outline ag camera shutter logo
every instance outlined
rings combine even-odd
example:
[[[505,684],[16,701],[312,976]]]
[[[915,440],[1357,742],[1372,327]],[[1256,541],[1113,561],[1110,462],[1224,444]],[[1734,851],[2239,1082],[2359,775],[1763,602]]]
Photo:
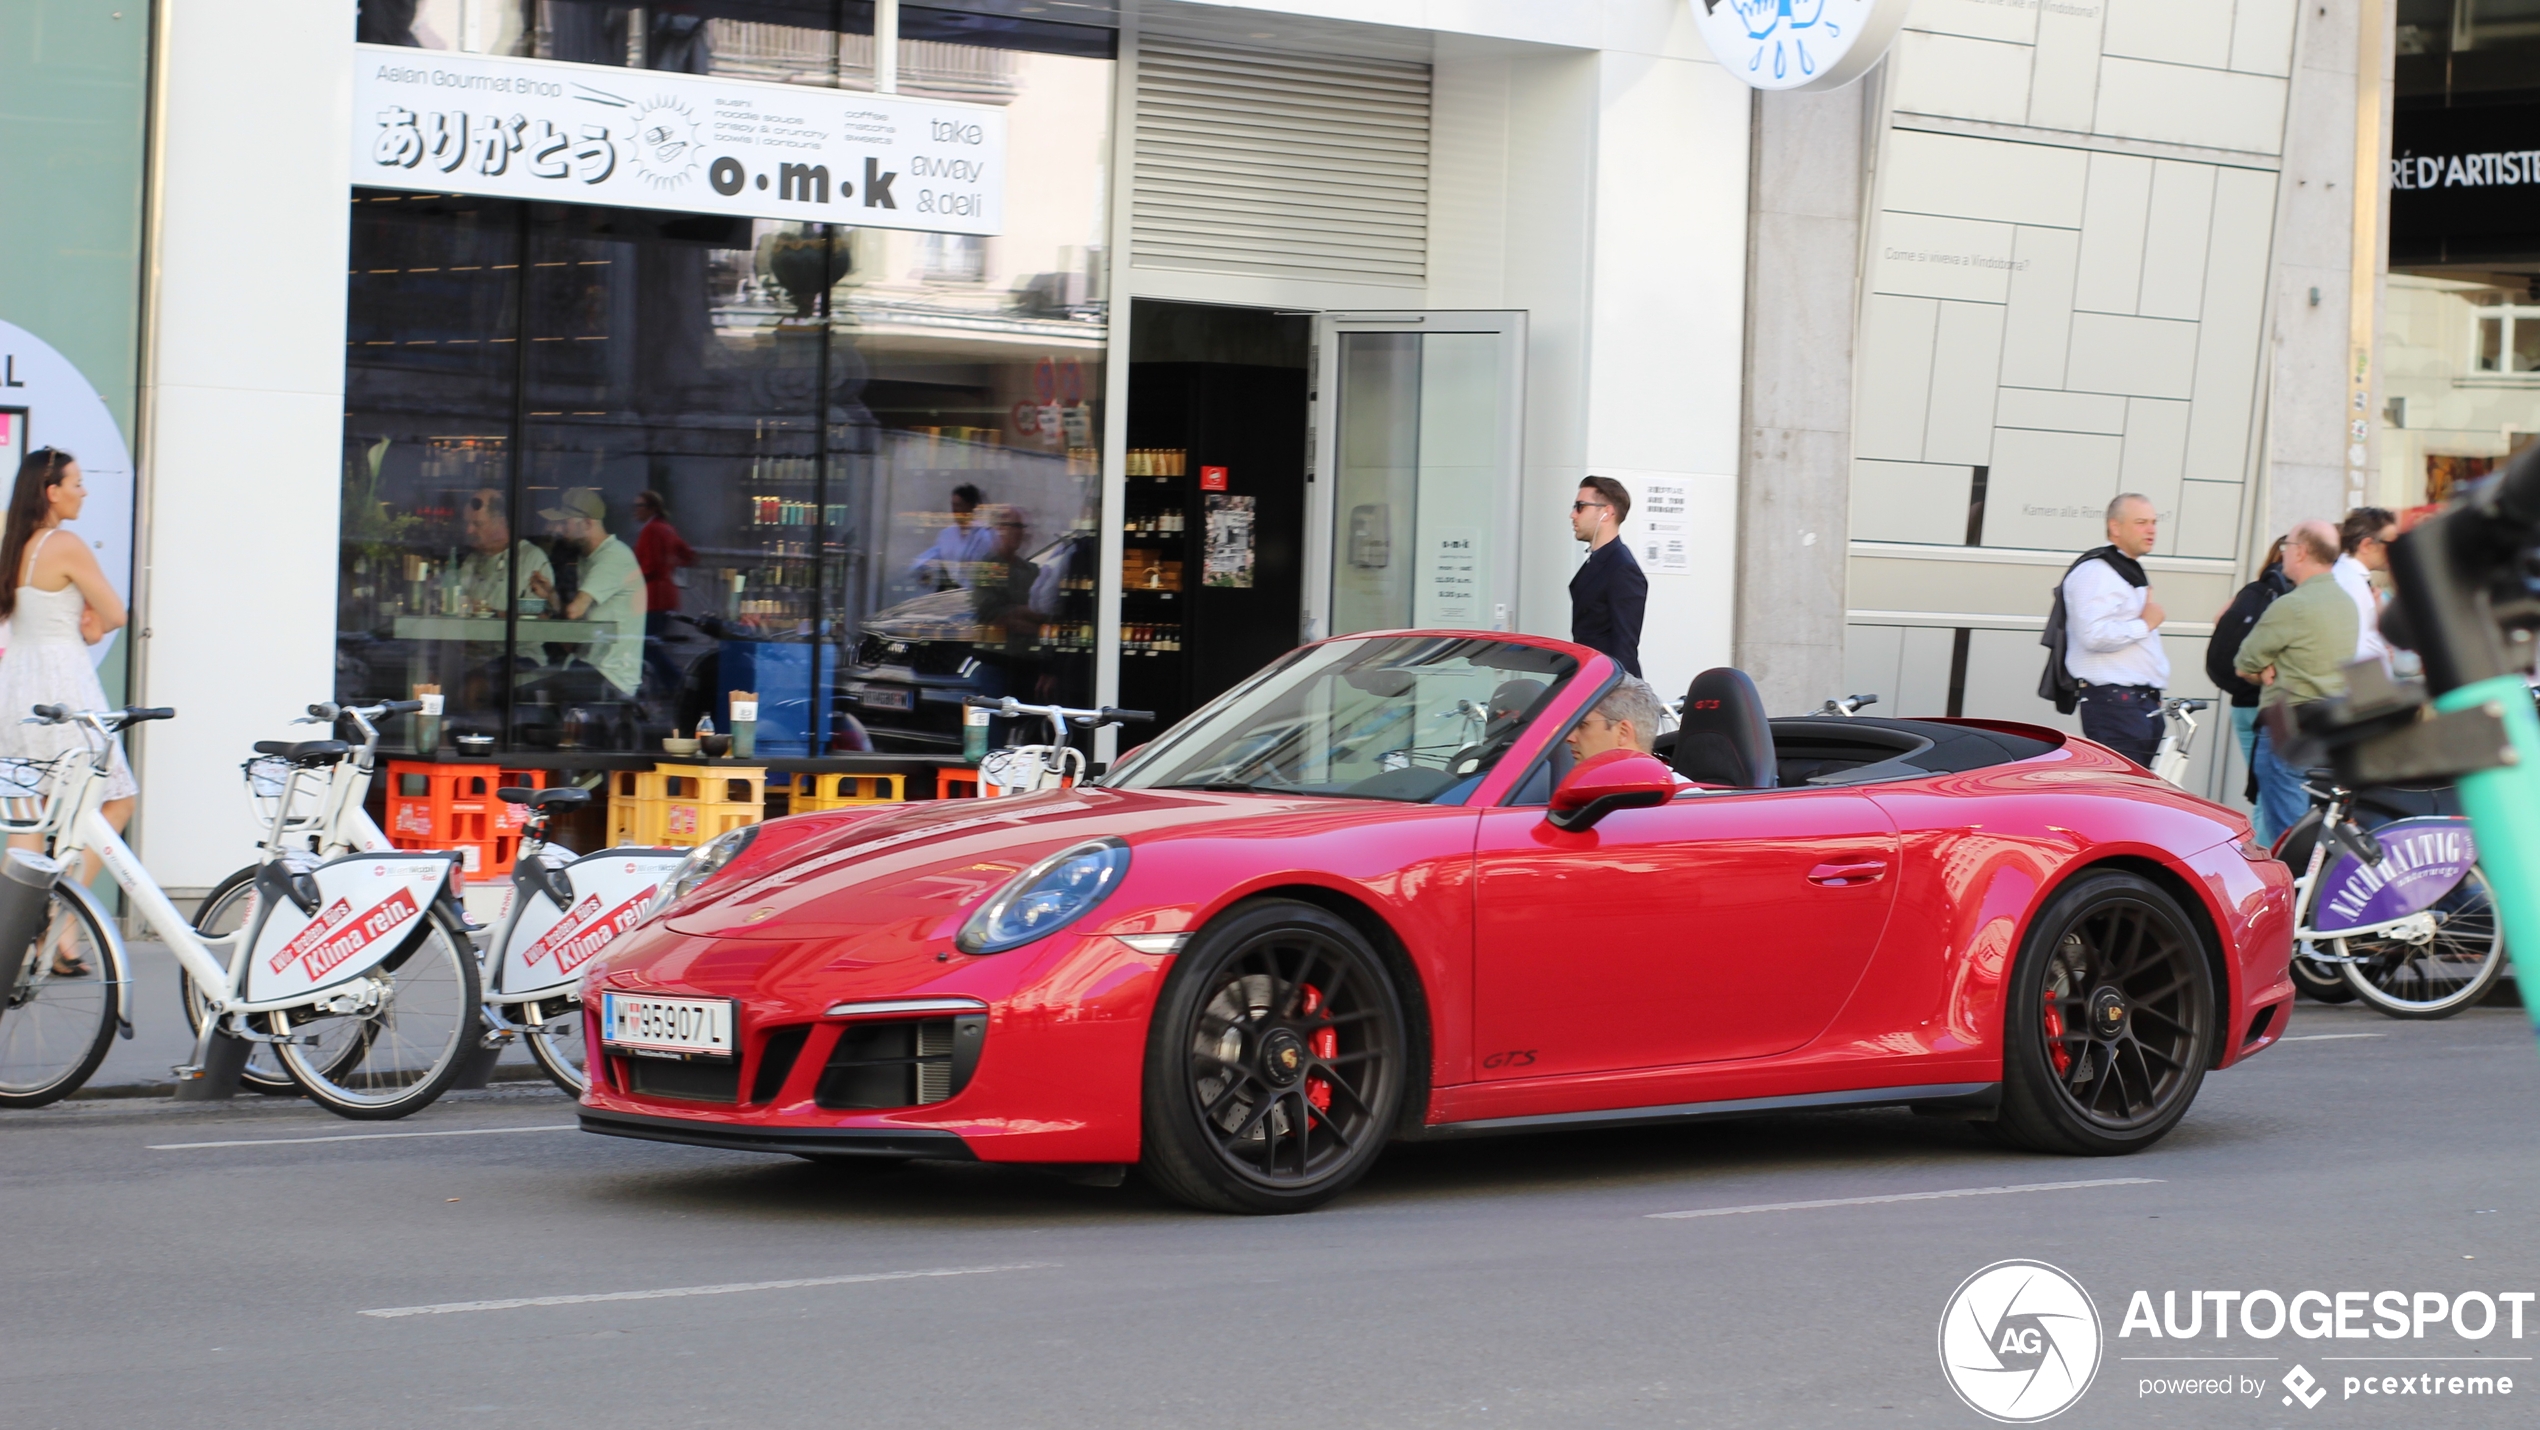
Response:
[[[2027,1260],[2007,1260],[1984,1267],[1962,1282],[1946,1304],[1939,1328],[1939,1355],[1946,1378],[1963,1401],[1983,1416],[2006,1423],[2032,1423],[2050,1419],[2076,1404],[2089,1387],[2102,1360],[2102,1327],[2094,1304],[2076,1279],[2049,1264]]]

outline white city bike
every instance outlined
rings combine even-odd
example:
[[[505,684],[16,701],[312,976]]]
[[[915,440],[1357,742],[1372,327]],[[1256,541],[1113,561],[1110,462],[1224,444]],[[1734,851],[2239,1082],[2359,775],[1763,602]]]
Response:
[[[510,879],[480,950],[481,1025],[458,1083],[479,1085],[504,1046],[520,1041],[553,1082],[576,1097],[587,1087],[583,1027],[574,989],[581,967],[639,920],[661,881],[687,855],[687,850],[621,847],[582,857],[548,839],[548,813],[587,802],[584,789],[499,788],[494,797],[529,809]],[[420,702],[396,701],[365,706],[311,705],[301,723],[328,723],[359,742],[313,741],[300,761],[287,760],[263,745],[246,767],[248,787],[270,832],[260,846],[264,856],[334,857],[392,847],[366,810],[383,719],[420,708]],[[206,896],[196,915],[195,928],[207,937],[225,935],[252,915],[257,865],[230,874]],[[258,1048],[240,1077],[243,1086],[278,1095],[296,1093],[300,1085],[278,1059]],[[199,1031],[204,1002],[189,979],[185,1006]]]
[[[1068,727],[1089,730],[1129,721],[1153,721],[1153,712],[1105,707],[1087,709],[1022,703],[1009,696],[997,699],[973,696],[963,702],[1011,719],[1029,716],[1048,719],[1051,731],[1050,743],[1007,747],[990,753],[979,763],[983,795],[990,785],[1010,795],[1062,788],[1081,782],[1087,769],[1085,753],[1069,744]]]
[[[174,715],[165,709],[76,712],[38,705],[35,722],[77,726],[87,750],[52,762],[40,814],[30,798],[6,801],[12,832],[40,835],[65,872],[95,852],[145,926],[173,952],[201,1009],[194,1059],[174,1069],[181,1085],[218,1086],[252,1050],[265,1050],[311,1099],[339,1115],[362,1119],[397,1118],[429,1104],[453,1080],[477,1024],[478,972],[451,889],[457,856],[446,852],[369,851],[330,860],[305,852],[283,853],[256,866],[247,917],[227,936],[205,938],[183,917],[101,813],[115,734],[135,724]],[[46,926],[29,947],[6,954],[21,960],[16,991],[0,1014],[0,1106],[39,1106],[70,1094],[94,1072],[117,1029],[130,1027],[129,961],[112,919],[74,876],[53,882]],[[299,770],[343,757],[341,741],[259,745]],[[286,799],[266,842],[282,846]],[[31,789],[33,769],[22,769],[15,789]]]
[[[2163,701],[2164,732],[2156,749],[2152,770],[2161,779],[2184,789],[2192,756],[2192,741],[2199,726],[2194,715],[2211,707],[2211,700],[2173,697]]]
[[[571,787],[544,790],[508,787],[496,790],[498,798],[527,807],[528,817],[503,906],[496,916],[483,959],[485,1050],[495,1054],[505,1043],[519,1039],[556,1086],[577,1097],[588,1088],[587,1043],[576,985],[586,964],[644,919],[664,883],[694,850],[620,845],[583,856],[549,840],[550,813],[587,803],[590,791]]]

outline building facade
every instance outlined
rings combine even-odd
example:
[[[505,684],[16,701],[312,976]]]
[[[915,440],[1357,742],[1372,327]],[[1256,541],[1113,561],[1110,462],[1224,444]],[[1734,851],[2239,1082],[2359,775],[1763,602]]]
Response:
[[[2352,310],[2354,147],[2380,117],[2378,84],[2358,130],[2356,9],[2253,0],[2195,7],[2152,0],[2011,4],[1919,0],[1883,76],[1861,297],[1852,470],[1846,685],[1886,692],[1900,713],[1980,715],[2079,726],[2035,697],[2052,590],[2077,551],[2102,543],[2102,510],[2119,491],[2146,493],[2162,515],[2160,543],[2145,565],[2170,620],[2162,627],[2176,694],[2209,695],[2203,640],[2274,535],[2302,516],[2335,517],[2357,502],[2338,475],[2350,400],[2341,369]],[[2207,735],[2190,783],[2217,797],[2238,792],[2243,772],[2228,740]],[[2377,254],[2365,233],[2366,324]]]

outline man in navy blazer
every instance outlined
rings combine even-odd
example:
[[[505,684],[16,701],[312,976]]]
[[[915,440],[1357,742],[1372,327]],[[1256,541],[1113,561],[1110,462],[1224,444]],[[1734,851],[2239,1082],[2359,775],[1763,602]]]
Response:
[[[1572,640],[1609,655],[1634,676],[1641,675],[1639,646],[1647,595],[1647,580],[1627,544],[1617,539],[1632,500],[1619,480],[1593,475],[1582,483],[1570,512],[1574,537],[1592,548],[1568,586],[1573,600]]]

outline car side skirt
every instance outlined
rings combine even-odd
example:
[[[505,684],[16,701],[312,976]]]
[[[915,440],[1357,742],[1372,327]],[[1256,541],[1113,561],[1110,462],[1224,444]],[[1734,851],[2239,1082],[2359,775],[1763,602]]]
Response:
[[[1629,1126],[1760,1115],[1787,1111],[1860,1108],[1905,1105],[1932,1115],[1982,1119],[1998,1107],[2001,1086],[1997,1081],[1874,1088],[1690,1103],[1497,1118],[1429,1125],[1418,1136],[1419,1141],[1577,1128]]]
[[[578,1114],[582,1129],[597,1134],[751,1152],[888,1159],[978,1160],[961,1136],[949,1131],[918,1129],[839,1129],[776,1127],[650,1117],[585,1109]]]

